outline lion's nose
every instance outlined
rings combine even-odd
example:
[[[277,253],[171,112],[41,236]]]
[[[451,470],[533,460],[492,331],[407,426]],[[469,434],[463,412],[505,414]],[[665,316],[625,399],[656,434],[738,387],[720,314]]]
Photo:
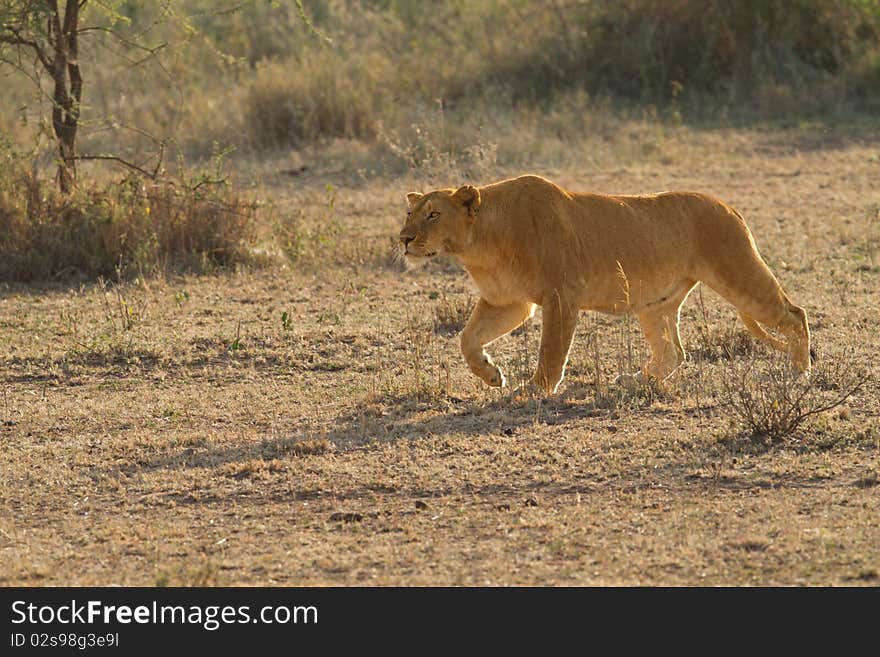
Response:
[[[406,247],[409,243],[413,241],[414,238],[412,237],[405,236],[401,235],[400,240],[402,244]]]

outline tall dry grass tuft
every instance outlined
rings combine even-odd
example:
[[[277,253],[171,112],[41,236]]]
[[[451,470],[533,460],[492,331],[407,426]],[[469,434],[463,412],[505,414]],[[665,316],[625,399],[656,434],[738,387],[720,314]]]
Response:
[[[752,356],[759,351],[762,351],[762,346],[749,334],[741,329],[735,324],[730,324],[710,327],[707,322],[696,324],[694,340],[689,353],[690,360],[712,362],[723,360],[729,361],[740,358]]]
[[[299,145],[328,138],[360,139],[369,140],[375,137],[378,124],[386,110],[385,72],[388,62],[381,58],[364,55],[348,59],[337,52],[322,49],[316,52],[305,52],[299,58],[261,62],[256,68],[248,89],[244,109],[244,126],[253,145],[262,149],[275,149]]]
[[[0,170],[0,280],[21,281],[73,278],[109,278],[178,269],[205,271],[251,261],[250,246],[255,236],[257,207],[227,186],[188,186],[172,182],[148,183],[138,178],[130,178],[104,185],[83,185],[68,197],[58,194],[51,182],[41,181],[30,171],[22,167]]]

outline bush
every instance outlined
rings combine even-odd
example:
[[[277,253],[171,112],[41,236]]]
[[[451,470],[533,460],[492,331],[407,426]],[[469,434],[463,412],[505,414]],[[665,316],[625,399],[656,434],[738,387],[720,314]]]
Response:
[[[827,110],[843,101],[866,102],[878,95],[867,83],[880,76],[880,0],[622,0],[596,0],[580,3],[546,5],[514,2],[435,3],[343,4],[325,7],[315,14],[320,29],[334,37],[331,45],[306,36],[291,46],[291,53],[257,64],[246,96],[245,131],[257,147],[295,146],[329,137],[374,139],[380,122],[386,134],[406,133],[414,115],[441,102],[450,116],[440,136],[475,113],[483,124],[508,107],[555,109],[562,99],[580,90],[591,97],[607,95],[655,104],[694,101],[684,106],[710,112],[728,106],[742,114],[774,115]],[[437,23],[455,28],[436,30]]]
[[[259,148],[277,148],[294,146],[324,138],[371,139],[376,135],[376,127],[381,117],[380,108],[385,102],[382,76],[385,61],[378,57],[362,56],[349,59],[328,49],[304,54],[301,58],[282,61],[264,61],[257,66],[246,97],[244,117],[245,129],[253,145]]]
[[[870,93],[859,82],[877,71],[880,48],[880,2],[873,0],[651,0],[595,0],[531,17],[535,38],[512,38],[502,57],[484,58],[489,65],[478,75],[490,84],[512,89],[516,98],[551,100],[561,89],[584,88],[592,94],[610,94],[649,103],[676,101],[681,94],[703,100],[709,95],[727,103],[759,100],[766,94],[798,96],[791,105],[803,111],[803,100],[812,98],[814,90],[822,92],[817,104],[828,99],[832,91],[838,99],[848,95],[857,100]],[[522,29],[514,23],[508,28]]]
[[[131,178],[101,186],[82,186],[69,196],[59,195],[51,183],[39,180],[22,166],[0,167],[0,281],[27,281],[76,277],[91,278],[146,273],[168,268],[203,270],[232,265],[250,259],[249,245],[254,236],[256,208],[227,186],[189,186],[169,181],[157,183]]]
[[[785,356],[774,354],[767,358],[753,357],[740,364],[732,365],[730,375],[722,378],[721,399],[735,426],[737,436],[756,446],[763,446],[781,443],[795,436],[797,431],[807,420],[838,407],[855,394],[871,379],[869,374],[843,359],[826,360],[808,376],[796,374]]]
[[[628,0],[607,4],[588,20],[591,29],[584,53],[597,85],[635,97],[669,97],[674,83],[707,92],[750,92],[762,85],[786,83],[802,87],[824,76],[835,76],[851,72],[866,55],[877,50],[880,33],[880,4],[872,0],[734,0],[664,2],[656,0]]]

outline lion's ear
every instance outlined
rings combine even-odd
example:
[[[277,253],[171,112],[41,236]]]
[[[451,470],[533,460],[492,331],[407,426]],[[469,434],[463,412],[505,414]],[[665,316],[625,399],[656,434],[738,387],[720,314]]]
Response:
[[[464,185],[454,192],[453,197],[455,199],[467,208],[475,210],[480,204],[480,194],[478,189],[470,185]]]
[[[418,200],[422,198],[423,194],[418,193],[414,192],[409,192],[406,196],[408,202],[410,206],[413,206]]]

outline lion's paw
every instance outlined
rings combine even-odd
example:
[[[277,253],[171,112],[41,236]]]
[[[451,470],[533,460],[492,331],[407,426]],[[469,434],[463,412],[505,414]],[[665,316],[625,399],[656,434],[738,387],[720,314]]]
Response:
[[[527,381],[511,389],[510,394],[510,399],[520,399],[524,400],[535,399],[541,399],[548,396],[547,390],[531,381]]]
[[[504,388],[507,384],[507,379],[498,367],[494,365],[494,370],[489,377],[484,379],[486,383],[490,386]]]
[[[492,387],[505,387],[507,383],[506,378],[498,366],[494,364],[488,355],[484,355],[479,363],[469,365],[471,371],[488,385]]]

